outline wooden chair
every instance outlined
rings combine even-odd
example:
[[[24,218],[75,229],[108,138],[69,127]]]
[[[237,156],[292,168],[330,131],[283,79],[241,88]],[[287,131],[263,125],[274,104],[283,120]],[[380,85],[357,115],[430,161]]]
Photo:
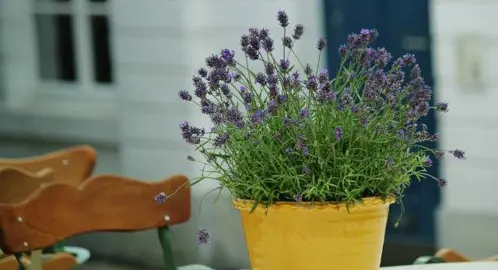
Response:
[[[469,258],[452,249],[445,248],[440,250],[433,256],[425,256],[417,258],[414,264],[421,264],[444,263],[456,263],[460,262],[483,261],[498,261],[498,255],[486,258],[475,260]]]
[[[0,205],[0,227],[4,231],[0,241],[0,247],[8,254],[16,254],[44,248],[52,245],[63,239],[79,234],[97,231],[136,231],[157,228],[165,262],[165,269],[170,270],[178,269],[187,270],[212,270],[208,266],[194,265],[177,267],[173,259],[168,226],[174,225],[187,221],[190,217],[190,203],[191,195],[187,177],[180,175],[173,176],[160,182],[143,182],[112,175],[98,175],[90,178],[78,187],[73,186],[66,183],[54,183],[43,187],[37,190],[21,203],[13,205]]]
[[[4,167],[0,169],[0,205],[14,205],[20,203],[42,186],[47,185],[54,182],[55,172],[48,168],[42,170],[35,174],[20,168],[8,167]],[[31,252],[29,258],[23,255],[21,259],[24,264],[33,264],[33,267],[43,268],[45,270],[62,270],[69,269],[77,265],[77,260],[73,255],[63,252],[47,255],[42,255],[42,250]],[[4,256],[0,251],[0,270],[18,270],[18,259],[14,256]]]
[[[30,158],[0,158],[0,203],[17,203],[28,197],[32,193],[43,185],[55,182],[62,182],[77,186],[90,176],[95,166],[96,154],[95,150],[89,146],[78,146]],[[60,242],[55,249],[59,251],[66,249],[73,253],[77,253],[79,258],[80,263],[89,257],[88,250],[76,247],[64,247]],[[2,261],[0,261],[0,270],[5,270],[2,266]],[[50,262],[45,254],[45,262]],[[13,261],[14,257],[4,262]],[[55,256],[56,259],[62,256]],[[53,265],[52,261],[49,265]],[[0,258],[5,257],[0,255]]]

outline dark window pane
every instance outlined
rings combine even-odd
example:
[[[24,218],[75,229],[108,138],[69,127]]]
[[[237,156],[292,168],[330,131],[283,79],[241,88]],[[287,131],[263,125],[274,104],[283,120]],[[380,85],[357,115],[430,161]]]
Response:
[[[76,69],[76,62],[74,38],[72,25],[73,23],[71,15],[36,15],[35,18],[39,60],[39,71],[40,77],[44,80],[55,80],[68,81],[72,82],[77,80]]]
[[[94,62],[94,78],[96,82],[101,83],[113,83],[112,65],[109,38],[110,40],[109,23],[107,16],[100,15],[90,16],[90,20],[92,32],[92,42]]]

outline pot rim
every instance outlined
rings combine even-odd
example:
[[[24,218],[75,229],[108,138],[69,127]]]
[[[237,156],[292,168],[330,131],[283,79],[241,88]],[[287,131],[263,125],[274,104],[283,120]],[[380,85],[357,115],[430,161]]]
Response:
[[[362,201],[357,202],[349,204],[345,202],[301,202],[279,201],[272,203],[269,207],[265,206],[263,202],[258,203],[257,209],[270,209],[293,208],[302,208],[325,209],[329,209],[333,208],[349,210],[355,208],[355,209],[362,208],[368,208],[389,205],[395,202],[395,197],[391,196],[384,199],[380,197],[370,197],[362,198]],[[233,206],[239,210],[250,211],[252,210],[254,206],[255,200],[242,199],[234,198],[232,201]]]

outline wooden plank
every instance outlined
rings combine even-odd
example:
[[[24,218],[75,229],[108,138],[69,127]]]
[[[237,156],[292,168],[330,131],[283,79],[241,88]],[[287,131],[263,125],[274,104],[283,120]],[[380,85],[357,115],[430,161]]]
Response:
[[[87,180],[81,186],[76,187],[63,183],[55,183],[40,189],[22,203],[15,205],[0,205],[0,226],[3,232],[3,236],[0,240],[0,247],[6,254],[10,254],[39,249],[50,246],[63,239],[79,234],[96,231],[137,231],[186,222],[190,216],[190,189],[187,176],[181,175],[176,175],[159,182],[144,182],[113,175],[99,175]],[[161,205],[154,200],[155,196],[163,192],[170,197]]]
[[[50,153],[36,157],[12,159],[0,159],[0,167],[18,167],[33,173],[37,173],[42,170],[49,168],[54,171],[54,180],[57,182],[63,182],[72,185],[78,185],[90,176],[94,168],[96,160],[96,152],[91,146],[76,146],[70,148]]]
[[[20,168],[8,167],[0,167],[0,204],[13,204],[20,203],[42,186],[55,182],[55,174],[53,170],[49,168],[44,169],[35,174],[31,172]]]

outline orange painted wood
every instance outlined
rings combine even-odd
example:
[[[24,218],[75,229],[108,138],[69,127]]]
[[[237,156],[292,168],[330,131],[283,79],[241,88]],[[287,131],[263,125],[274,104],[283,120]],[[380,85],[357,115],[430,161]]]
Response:
[[[0,204],[12,204],[19,203],[26,199],[31,194],[44,185],[45,185],[55,182],[55,174],[53,170],[48,168],[35,173],[19,168],[13,167],[0,167]]]
[[[63,183],[54,183],[39,189],[23,202],[15,205],[0,205],[0,226],[2,230],[2,236],[0,240],[0,248],[7,254],[23,252],[48,247],[63,239],[79,234],[96,231],[135,231],[155,228],[185,222],[190,218],[190,190],[187,177],[182,175],[173,176],[160,182],[143,182],[113,175],[101,175],[90,178],[80,186],[76,187]],[[153,197],[162,192],[170,196],[163,205],[156,203]]]
[[[43,270],[68,270],[76,268],[77,263],[76,259],[72,255],[68,253],[55,253],[57,254],[43,255]],[[0,270],[18,270],[18,264],[14,256],[10,256],[0,260]]]
[[[37,173],[37,172],[50,167],[55,173],[55,181],[60,182],[64,182],[75,185],[78,185],[90,176],[94,168],[96,160],[96,152],[91,146],[76,146],[70,148],[58,151],[35,157],[10,159],[0,159],[0,167],[16,167],[24,169],[33,173]]]
[[[473,260],[452,249],[440,249],[434,256],[442,259],[447,262],[460,262],[479,261],[498,261],[498,255],[478,260]]]

